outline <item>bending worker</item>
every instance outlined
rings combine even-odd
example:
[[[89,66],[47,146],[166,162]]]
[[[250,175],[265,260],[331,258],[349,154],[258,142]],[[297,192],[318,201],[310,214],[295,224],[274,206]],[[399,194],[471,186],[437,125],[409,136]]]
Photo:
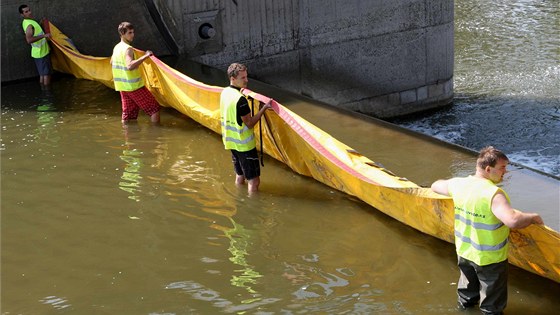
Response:
[[[507,193],[495,185],[503,180],[509,160],[505,154],[493,147],[489,146],[480,151],[477,161],[475,175],[462,178],[454,178],[447,180],[438,180],[432,184],[431,188],[434,192],[453,197],[455,212],[454,228],[455,232],[455,244],[458,257],[458,264],[460,271],[460,277],[458,283],[458,307],[463,310],[479,303],[482,314],[502,314],[507,304],[508,237],[511,229],[521,229],[533,224],[543,224],[542,218],[536,213],[524,213],[512,208]]]
[[[257,123],[267,109],[271,108],[270,101],[260,108],[260,109],[253,117],[248,101],[241,92],[241,88],[247,88],[248,78],[247,68],[244,64],[234,63],[229,66],[227,74],[230,80],[230,85],[221,92],[220,104],[221,124],[222,138],[225,148],[231,151],[234,168],[236,175],[235,184],[242,185],[247,180],[249,193],[258,191],[260,180],[260,167],[253,128]]]

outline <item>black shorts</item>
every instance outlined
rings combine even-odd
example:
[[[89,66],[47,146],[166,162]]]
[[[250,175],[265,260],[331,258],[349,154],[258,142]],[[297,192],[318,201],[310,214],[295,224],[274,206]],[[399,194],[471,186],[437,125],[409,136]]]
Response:
[[[260,167],[258,155],[256,147],[252,150],[245,152],[240,152],[235,150],[231,150],[232,156],[232,160],[234,167],[235,172],[237,175],[241,175],[245,177],[245,179],[250,180],[260,176]]]
[[[41,58],[34,58],[35,63],[39,74],[41,76],[47,75],[51,75],[52,73],[52,69],[51,58],[50,53],[45,56]]]

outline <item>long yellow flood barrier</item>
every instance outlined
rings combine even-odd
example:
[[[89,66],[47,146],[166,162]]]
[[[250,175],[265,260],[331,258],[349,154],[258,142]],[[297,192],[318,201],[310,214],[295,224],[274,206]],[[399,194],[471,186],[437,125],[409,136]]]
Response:
[[[256,138],[262,135],[263,152],[284,163],[297,173],[311,177],[335,189],[357,197],[386,214],[420,231],[451,243],[454,242],[454,217],[453,202],[450,198],[439,195],[404,178],[399,177],[347,146],[272,99],[274,113],[267,111],[261,120],[262,132],[255,128]],[[170,67],[153,55],[142,64],[141,71],[147,87],[162,106],[172,107],[215,132],[220,133],[219,99],[222,87],[211,86],[197,81]],[[546,226],[532,225],[524,229],[511,231],[508,262],[523,269],[560,283],[560,234]],[[52,35],[51,43],[53,47],[52,58],[54,69],[81,78],[100,82],[113,89],[112,73],[109,57],[94,57],[81,54],[69,38],[49,22],[46,28]],[[270,101],[268,97],[246,89],[242,92],[257,103]]]

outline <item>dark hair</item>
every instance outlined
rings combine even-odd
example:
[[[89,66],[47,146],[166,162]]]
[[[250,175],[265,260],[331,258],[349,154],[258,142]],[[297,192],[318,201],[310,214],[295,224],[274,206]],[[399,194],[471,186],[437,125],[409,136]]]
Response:
[[[126,34],[128,30],[133,30],[134,28],[134,26],[129,22],[121,22],[118,27],[118,32],[121,36],[122,35]]]
[[[243,64],[239,63],[232,63],[228,68],[227,72],[228,78],[232,78],[230,77],[236,78],[240,71],[247,71],[247,67]]]
[[[492,146],[487,146],[480,151],[477,161],[477,166],[482,169],[486,169],[486,166],[494,167],[499,160],[504,160],[509,162],[508,157],[504,153],[497,149]]]
[[[20,5],[18,9],[20,14],[23,14],[23,9],[29,6],[27,4],[23,4],[21,5]]]

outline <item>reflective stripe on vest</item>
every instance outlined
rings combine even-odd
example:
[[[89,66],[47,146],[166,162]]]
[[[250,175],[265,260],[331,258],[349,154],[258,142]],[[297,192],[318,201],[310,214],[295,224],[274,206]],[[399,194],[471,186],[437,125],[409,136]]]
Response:
[[[112,69],[113,79],[116,91],[134,91],[144,86],[144,82],[143,81],[140,73],[139,68],[132,70],[127,69],[126,64],[126,50],[133,47],[121,41],[114,48],[112,58]]]
[[[240,91],[231,87],[225,87],[221,94],[220,103],[221,124],[222,138],[225,148],[229,150],[233,149],[240,152],[250,151],[256,147],[253,130],[247,127],[243,122],[241,126],[237,123],[237,103],[241,97],[244,97]]]
[[[503,192],[509,202],[509,198],[506,193],[489,180],[469,176],[466,178],[458,178],[452,179],[449,183],[449,191],[453,198],[455,206],[455,244],[458,255],[475,263],[480,266],[501,262],[507,259],[509,228],[500,221],[492,212],[491,207],[492,199],[498,191]]]
[[[32,48],[31,49],[31,56],[34,58],[41,58],[49,54],[50,50],[49,46],[46,39],[43,38],[31,44]],[[23,19],[22,26],[25,33],[29,25],[33,26],[34,32],[33,37],[44,35],[44,33],[40,25],[35,21],[31,19]]]

